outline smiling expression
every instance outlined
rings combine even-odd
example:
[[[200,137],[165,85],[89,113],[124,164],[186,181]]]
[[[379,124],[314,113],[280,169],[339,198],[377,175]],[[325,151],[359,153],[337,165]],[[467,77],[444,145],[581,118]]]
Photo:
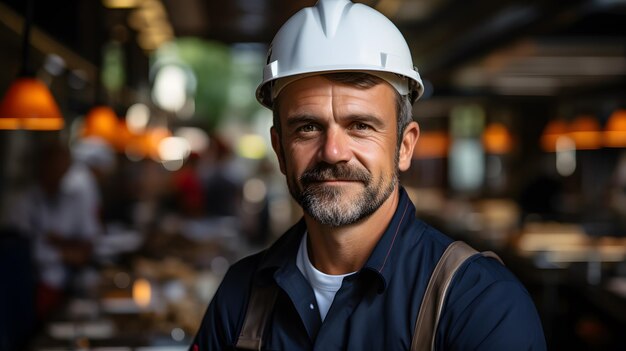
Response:
[[[398,170],[407,168],[408,164],[404,156],[400,162],[400,150],[403,146],[398,144],[395,91],[389,84],[383,82],[367,89],[335,82],[321,76],[313,76],[300,79],[288,85],[281,91],[279,99],[280,133],[277,128],[272,128],[272,144],[279,159],[281,170],[286,176],[290,192],[306,213],[320,223],[334,227],[356,223],[374,213],[391,195],[398,183]]]

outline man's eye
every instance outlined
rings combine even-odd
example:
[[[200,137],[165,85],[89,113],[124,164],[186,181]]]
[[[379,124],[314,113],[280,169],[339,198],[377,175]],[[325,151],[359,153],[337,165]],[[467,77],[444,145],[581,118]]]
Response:
[[[318,130],[317,126],[312,124],[308,124],[300,127],[298,129],[299,132],[313,132]]]
[[[364,123],[358,122],[353,125],[353,129],[358,130],[366,130],[370,129],[370,126]]]

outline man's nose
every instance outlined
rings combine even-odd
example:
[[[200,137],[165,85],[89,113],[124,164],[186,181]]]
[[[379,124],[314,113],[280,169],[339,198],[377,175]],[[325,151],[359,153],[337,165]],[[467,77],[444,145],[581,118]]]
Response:
[[[332,164],[349,161],[351,157],[350,142],[350,137],[340,128],[328,128],[324,136],[323,143],[320,152],[322,161]]]

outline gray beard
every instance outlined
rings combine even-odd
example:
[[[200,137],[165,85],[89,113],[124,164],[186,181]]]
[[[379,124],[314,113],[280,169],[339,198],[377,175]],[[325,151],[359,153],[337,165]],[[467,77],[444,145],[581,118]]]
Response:
[[[338,227],[356,223],[368,217],[378,209],[390,196],[398,183],[398,175],[396,171],[387,183],[383,177],[376,184],[372,184],[371,174],[365,170],[356,169],[343,165],[317,165],[314,169],[308,170],[302,175],[297,183],[301,185],[301,189],[292,178],[288,183],[290,193],[304,211],[319,223],[333,227]],[[332,175],[338,178],[356,179],[364,184],[364,189],[351,199],[346,199],[341,188],[311,181],[325,179]]]

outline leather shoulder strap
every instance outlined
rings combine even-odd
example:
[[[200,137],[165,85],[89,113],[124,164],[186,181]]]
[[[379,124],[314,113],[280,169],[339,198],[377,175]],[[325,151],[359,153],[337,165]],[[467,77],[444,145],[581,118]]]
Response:
[[[446,249],[432,273],[424,295],[416,322],[411,347],[411,351],[427,351],[434,350],[435,335],[440,317],[443,307],[447,291],[454,275],[463,263],[470,257],[478,253],[478,252],[462,241],[455,241]],[[498,256],[492,252],[482,252],[484,256],[495,258],[502,262]]]
[[[253,350],[261,350],[263,333],[269,316],[274,305],[278,291],[278,287],[274,284],[260,287],[253,285],[247,308],[246,314],[241,332],[237,340],[236,346],[238,349]]]

